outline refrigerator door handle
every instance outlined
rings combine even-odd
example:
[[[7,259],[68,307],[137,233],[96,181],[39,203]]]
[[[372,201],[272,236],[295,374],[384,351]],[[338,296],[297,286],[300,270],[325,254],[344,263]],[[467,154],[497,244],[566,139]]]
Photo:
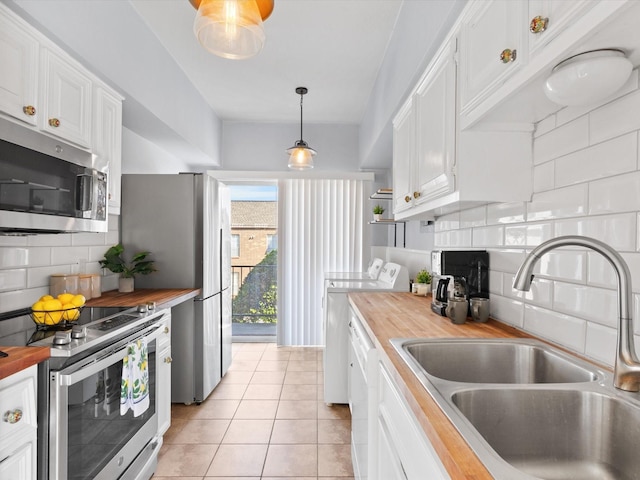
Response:
[[[201,302],[221,294],[222,292],[223,291],[219,291],[215,293],[206,297],[198,296],[194,298],[194,302],[195,301]]]

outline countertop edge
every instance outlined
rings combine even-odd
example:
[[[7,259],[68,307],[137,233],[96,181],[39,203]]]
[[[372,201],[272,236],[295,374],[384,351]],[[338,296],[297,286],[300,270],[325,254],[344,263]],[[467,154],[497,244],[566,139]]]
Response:
[[[92,307],[133,307],[142,303],[155,302],[158,308],[170,308],[196,297],[201,293],[201,289],[137,289],[132,292],[126,293],[115,290],[104,292],[101,297],[92,299],[87,302],[87,306]]]
[[[50,359],[50,348],[46,347],[22,347],[2,346],[0,349],[10,355],[7,357],[0,358],[0,380],[10,376],[32,366]]]

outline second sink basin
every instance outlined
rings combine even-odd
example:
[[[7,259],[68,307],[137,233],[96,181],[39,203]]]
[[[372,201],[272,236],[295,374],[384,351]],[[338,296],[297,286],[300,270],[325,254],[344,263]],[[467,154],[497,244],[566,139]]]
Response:
[[[429,375],[447,381],[471,383],[519,384],[591,382],[598,378],[596,369],[590,369],[578,364],[574,360],[560,352],[534,340],[500,339],[442,339],[434,340],[420,339],[404,341],[401,346],[415,363],[412,368],[417,366]]]
[[[637,453],[637,447],[640,443],[640,409],[612,396],[590,391],[570,390],[477,389],[458,392],[451,397],[454,404],[498,455],[513,467],[530,476],[541,479],[622,480],[640,479],[640,457]]]

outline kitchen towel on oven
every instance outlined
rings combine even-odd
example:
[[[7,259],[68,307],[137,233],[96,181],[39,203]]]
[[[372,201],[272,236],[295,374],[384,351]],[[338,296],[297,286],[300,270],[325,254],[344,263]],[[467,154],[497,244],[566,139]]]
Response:
[[[130,408],[133,412],[134,417],[139,416],[147,410],[150,404],[149,395],[148,349],[146,340],[141,339],[127,346],[128,353],[123,360],[123,364],[120,405],[120,411],[121,415],[125,415]]]

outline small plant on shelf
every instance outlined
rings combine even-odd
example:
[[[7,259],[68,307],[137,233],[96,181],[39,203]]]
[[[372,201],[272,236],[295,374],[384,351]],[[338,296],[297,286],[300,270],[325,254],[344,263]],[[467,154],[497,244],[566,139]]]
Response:
[[[376,205],[375,207],[374,205],[373,212],[375,221],[380,221],[385,210],[381,205]]]

